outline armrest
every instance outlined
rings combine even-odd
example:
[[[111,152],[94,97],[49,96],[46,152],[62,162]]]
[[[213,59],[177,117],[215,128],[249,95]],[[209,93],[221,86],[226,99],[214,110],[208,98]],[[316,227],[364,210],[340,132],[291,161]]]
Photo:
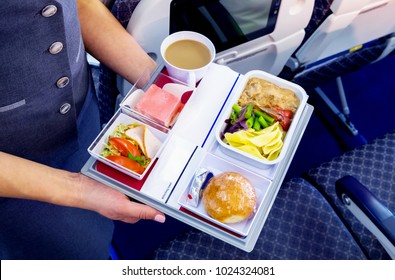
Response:
[[[336,181],[336,191],[337,195],[345,205],[356,217],[366,227],[375,235],[393,259],[395,259],[395,216],[373,193],[355,178],[351,176],[346,176]]]

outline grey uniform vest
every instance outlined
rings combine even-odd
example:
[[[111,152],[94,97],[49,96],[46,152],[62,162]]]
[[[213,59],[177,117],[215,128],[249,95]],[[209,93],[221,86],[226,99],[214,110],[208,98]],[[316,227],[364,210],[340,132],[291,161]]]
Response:
[[[56,1],[36,0],[22,1],[4,0],[0,6],[0,122],[1,126],[0,143],[0,150],[12,154],[57,167],[62,167],[64,161],[74,152],[78,149],[78,119],[88,91],[89,83],[89,78],[84,48],[81,36],[75,1],[67,0]]]
[[[53,166],[78,172],[88,157],[86,148],[99,132],[98,108],[88,70],[80,30],[75,0],[48,1],[44,0],[2,0],[0,7],[0,150],[9,153]],[[0,198],[0,259],[108,259],[113,229],[113,222],[94,212],[75,208],[59,206],[31,200]]]

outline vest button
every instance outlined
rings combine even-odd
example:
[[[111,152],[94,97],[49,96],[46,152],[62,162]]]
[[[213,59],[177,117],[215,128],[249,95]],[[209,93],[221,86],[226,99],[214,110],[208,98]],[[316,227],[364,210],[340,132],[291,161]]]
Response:
[[[59,110],[62,115],[63,113],[63,115],[68,113],[71,108],[71,105],[69,103],[66,103],[62,104]]]
[[[59,78],[56,83],[57,87],[59,88],[63,88],[67,86],[69,84],[70,80],[68,77],[64,76],[64,77]]]
[[[63,48],[63,43],[59,42],[55,42],[51,44],[49,48],[49,52],[52,54],[57,54],[61,52]]]
[[[42,9],[41,14],[44,17],[50,17],[56,14],[57,10],[57,7],[54,5],[48,5],[46,6]]]

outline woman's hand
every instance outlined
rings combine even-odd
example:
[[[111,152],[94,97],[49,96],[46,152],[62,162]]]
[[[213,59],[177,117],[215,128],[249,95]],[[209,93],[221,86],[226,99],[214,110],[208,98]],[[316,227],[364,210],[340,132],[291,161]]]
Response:
[[[165,221],[165,217],[162,213],[155,209],[143,204],[131,201],[122,193],[116,190],[106,186],[90,178],[80,174],[77,181],[80,186],[82,198],[82,203],[86,203],[85,208],[95,211],[108,218],[113,220],[117,220],[129,223],[135,223],[142,219],[150,219],[162,223]]]

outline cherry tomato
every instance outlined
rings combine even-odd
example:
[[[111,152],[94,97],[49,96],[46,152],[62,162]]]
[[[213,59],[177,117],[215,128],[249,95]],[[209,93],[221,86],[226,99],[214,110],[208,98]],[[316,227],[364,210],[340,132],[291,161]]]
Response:
[[[125,139],[118,137],[111,137],[109,140],[110,144],[116,148],[121,154],[123,156],[128,157],[128,153],[131,153],[133,157],[137,157],[135,156],[141,157],[141,154],[138,147],[129,141]]]
[[[278,114],[279,115],[277,120],[278,120],[280,124],[286,132],[287,131],[288,131],[290,125],[293,117],[293,112],[290,110],[286,110],[278,108],[274,108],[274,109]]]
[[[122,156],[114,155],[110,155],[112,156],[107,156],[107,160],[108,159],[124,167],[137,173],[141,174],[143,173],[145,169],[140,164],[135,161],[134,161],[129,158]]]

